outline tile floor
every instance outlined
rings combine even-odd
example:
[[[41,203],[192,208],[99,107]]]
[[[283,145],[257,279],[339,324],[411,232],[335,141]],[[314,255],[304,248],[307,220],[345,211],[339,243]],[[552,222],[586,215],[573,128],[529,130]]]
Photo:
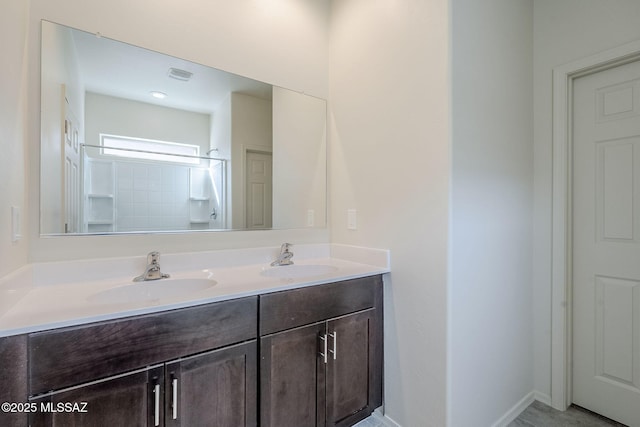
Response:
[[[372,416],[363,420],[354,426],[355,427],[387,427],[387,425],[376,419]]]
[[[554,409],[549,406],[537,401],[535,401],[520,414],[518,418],[509,424],[508,427],[611,427],[627,427],[621,424],[580,407],[572,405],[568,410],[563,412]],[[373,416],[371,416],[355,425],[354,427],[388,427],[387,424]]]
[[[354,427],[390,427],[379,418],[378,417],[376,413],[374,413],[369,417],[365,419],[353,426]]]
[[[521,413],[519,417],[508,425],[508,427],[611,427],[626,427],[626,426],[577,406],[571,406],[568,410],[564,412],[556,410],[545,404],[535,401]],[[353,427],[389,427],[374,416],[372,416],[357,424]]]
[[[542,403],[535,401],[521,413],[518,418],[508,425],[508,427],[568,427],[572,426],[589,427],[625,427],[624,425],[611,420],[577,406],[572,405],[568,410],[563,412],[554,409]]]

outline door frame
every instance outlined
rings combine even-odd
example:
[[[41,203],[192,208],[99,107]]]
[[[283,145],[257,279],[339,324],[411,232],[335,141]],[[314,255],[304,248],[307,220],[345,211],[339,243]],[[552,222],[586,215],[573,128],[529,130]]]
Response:
[[[552,202],[551,271],[551,404],[555,409],[566,410],[572,401],[572,313],[573,304],[572,289],[572,109],[573,83],[576,78],[602,71],[632,62],[640,59],[640,39],[600,53],[553,68],[553,84],[552,95],[553,99],[552,134]]]

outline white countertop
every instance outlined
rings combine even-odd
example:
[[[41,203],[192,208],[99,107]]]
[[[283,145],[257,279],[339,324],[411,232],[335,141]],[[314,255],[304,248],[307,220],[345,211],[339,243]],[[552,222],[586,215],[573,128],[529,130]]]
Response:
[[[137,286],[131,279],[143,272],[147,256],[142,257],[32,264],[10,275],[0,279],[0,337],[14,335],[123,317],[144,314],[284,290],[386,273],[390,271],[389,252],[385,250],[326,244],[328,245],[301,245],[293,247],[295,265],[322,265],[334,267],[333,271],[319,275],[297,278],[266,277],[260,273],[269,268],[269,263],[277,254],[280,248],[260,248],[176,254],[162,254],[160,261],[162,271],[171,274],[171,279],[194,278],[208,278],[216,281],[214,286],[177,296],[150,301],[108,303],[94,300],[92,295],[119,286]]]

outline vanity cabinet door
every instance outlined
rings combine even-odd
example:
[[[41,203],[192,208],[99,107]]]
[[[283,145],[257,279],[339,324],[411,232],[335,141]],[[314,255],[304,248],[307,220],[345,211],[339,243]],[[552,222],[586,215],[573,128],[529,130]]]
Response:
[[[253,341],[213,351],[167,363],[165,374],[165,426],[170,427],[255,427],[257,423],[257,342]]]
[[[324,322],[273,334],[261,338],[261,396],[261,427],[310,427],[323,426],[325,422],[324,394],[325,374],[325,366],[323,358],[320,354],[324,349],[320,337],[324,337],[326,330]]]
[[[349,427],[369,416],[382,402],[382,351],[383,347],[382,322],[382,281],[380,275],[331,284],[275,293],[260,297],[260,330],[263,335],[260,340],[261,427]],[[307,326],[297,326],[312,319]]]
[[[31,400],[38,406],[38,412],[31,414],[30,426],[35,427],[109,427],[116,426],[139,427],[153,427],[163,425],[163,412],[162,385],[164,381],[164,368],[161,366],[83,385],[51,394],[41,398]]]
[[[327,327],[329,350],[329,356],[327,366],[326,393],[327,426],[332,427],[350,426],[370,415],[377,405],[374,394],[376,379],[377,337],[375,327],[374,309],[362,312],[329,321]]]

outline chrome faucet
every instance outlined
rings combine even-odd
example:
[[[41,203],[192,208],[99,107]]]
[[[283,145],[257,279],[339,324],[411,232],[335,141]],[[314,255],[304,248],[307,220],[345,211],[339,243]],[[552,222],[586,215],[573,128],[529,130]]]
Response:
[[[133,281],[135,282],[156,280],[170,277],[170,275],[162,273],[160,269],[159,261],[160,253],[156,251],[148,253],[147,260],[147,265],[145,270],[143,274],[134,278]]]
[[[294,263],[291,259],[293,256],[295,254],[288,249],[293,245],[289,243],[282,243],[280,253],[278,256],[270,265],[273,266],[280,266],[291,265]]]

